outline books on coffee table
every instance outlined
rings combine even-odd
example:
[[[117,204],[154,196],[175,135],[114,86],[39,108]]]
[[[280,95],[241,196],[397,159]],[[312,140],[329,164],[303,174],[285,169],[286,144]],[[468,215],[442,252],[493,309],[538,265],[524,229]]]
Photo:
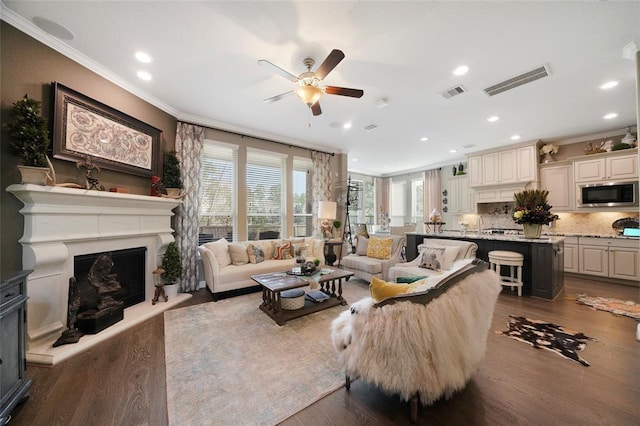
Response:
[[[311,290],[306,293],[307,300],[308,299],[316,303],[325,301],[325,300],[329,299],[329,295],[319,290]]]

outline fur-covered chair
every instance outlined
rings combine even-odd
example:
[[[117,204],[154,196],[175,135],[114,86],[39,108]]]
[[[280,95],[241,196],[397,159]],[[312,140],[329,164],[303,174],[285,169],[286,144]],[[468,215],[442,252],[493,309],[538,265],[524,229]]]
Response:
[[[417,293],[400,294],[377,302],[369,297],[353,303],[349,310],[343,312],[332,322],[332,339],[340,364],[345,370],[347,390],[353,378],[359,378],[375,385],[388,394],[399,394],[402,399],[411,402],[411,420],[416,422],[419,402],[427,406],[442,397],[449,398],[457,391],[463,389],[480,362],[484,358],[487,336],[492,320],[495,304],[501,289],[501,282],[496,273],[488,268],[488,263],[475,259],[428,290]]]

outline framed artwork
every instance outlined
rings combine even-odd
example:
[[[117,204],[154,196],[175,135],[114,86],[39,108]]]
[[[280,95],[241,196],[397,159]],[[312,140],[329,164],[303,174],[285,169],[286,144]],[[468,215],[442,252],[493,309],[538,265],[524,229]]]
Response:
[[[93,163],[103,168],[145,177],[160,175],[162,162],[161,139],[162,131],[71,89],[57,82],[53,82],[53,130],[52,134],[53,158],[77,162],[91,156]]]

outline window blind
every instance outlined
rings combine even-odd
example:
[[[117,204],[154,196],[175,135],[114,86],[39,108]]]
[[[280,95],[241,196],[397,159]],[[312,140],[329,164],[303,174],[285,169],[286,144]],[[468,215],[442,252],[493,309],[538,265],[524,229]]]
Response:
[[[260,238],[260,234],[269,231],[279,232],[279,236],[283,236],[284,212],[284,198],[286,192],[284,186],[284,172],[285,166],[284,157],[276,154],[255,150],[247,150],[246,184],[247,217],[249,240]]]
[[[223,237],[231,241],[236,239],[237,231],[237,219],[235,195],[236,190],[237,148],[228,146],[205,140],[203,150],[200,201],[200,234],[212,234],[214,239]]]

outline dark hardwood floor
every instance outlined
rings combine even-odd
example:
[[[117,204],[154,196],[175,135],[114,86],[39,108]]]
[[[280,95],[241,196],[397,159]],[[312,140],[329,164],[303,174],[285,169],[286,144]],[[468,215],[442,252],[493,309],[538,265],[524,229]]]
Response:
[[[419,424],[441,425],[640,425],[640,342],[635,340],[637,321],[594,310],[568,299],[580,293],[639,301],[639,288],[566,277],[564,292],[553,302],[525,297],[519,298],[507,289],[501,294],[494,316],[492,331],[504,330],[510,313],[549,321],[598,339],[589,343],[581,355],[592,365],[586,367],[543,350],[537,350],[526,344],[492,333],[489,337],[486,358],[466,388],[448,401],[440,401],[419,411]],[[14,416],[11,425],[167,425],[163,316],[160,315],[103,343],[84,353],[51,368],[29,365],[28,374],[34,381],[29,400]],[[373,386],[356,380],[349,391],[341,388],[286,420],[283,425],[409,425],[409,404],[383,394]],[[208,290],[200,290],[182,306],[212,301]],[[358,286],[358,279],[349,283]]]

